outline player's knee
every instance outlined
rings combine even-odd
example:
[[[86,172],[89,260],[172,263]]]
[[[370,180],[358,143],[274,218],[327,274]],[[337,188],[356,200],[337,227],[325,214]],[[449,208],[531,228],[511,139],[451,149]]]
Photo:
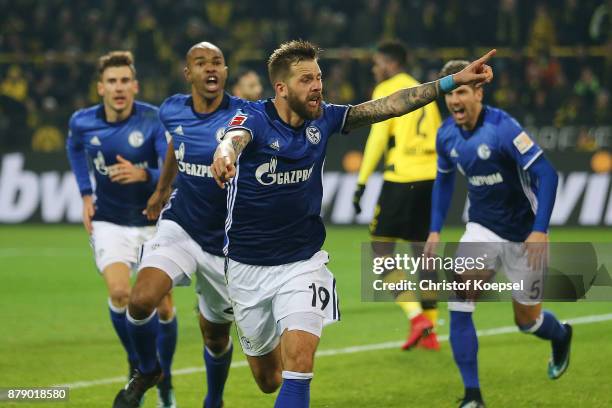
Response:
[[[116,287],[114,288],[110,288],[109,293],[110,300],[113,306],[119,308],[123,308],[127,306],[129,300],[130,292],[129,288]]]
[[[526,307],[528,308],[516,308],[514,312],[514,320],[517,327],[523,332],[531,332],[537,329],[541,323],[542,317],[540,310],[536,308]],[[535,329],[532,327],[537,326]]]
[[[221,353],[228,348],[228,344],[230,339],[228,333],[221,333],[209,330],[205,331],[207,332],[202,333],[204,340],[205,346],[215,354]]]
[[[212,352],[216,354],[221,353],[228,349],[230,340],[230,333],[231,323],[213,323],[206,320],[200,312],[199,317],[199,323],[200,329],[205,346]]]
[[[172,303],[168,301],[162,301],[157,307],[158,312],[160,320],[168,321],[172,320],[175,314],[175,309]]]
[[[129,297],[129,303],[128,307],[130,315],[135,319],[141,320],[146,318],[151,315],[153,311],[157,306],[154,297],[149,294],[145,291],[137,290],[133,290]]]
[[[308,373],[313,371],[314,353],[306,352],[303,350],[299,350],[296,348],[290,348],[285,350],[286,354],[283,358],[287,365],[286,369],[291,371]]]
[[[175,312],[174,308],[173,307],[167,308],[163,308],[157,307],[159,318],[162,321],[170,321],[174,318]]]
[[[282,382],[282,378],[280,370],[274,372],[261,374],[256,378],[256,382],[258,386],[262,392],[268,394],[276,392],[280,386]]]
[[[521,332],[528,334],[534,333],[541,325],[543,320],[542,315],[534,319],[532,316],[517,314],[515,317],[515,323]]]
[[[523,333],[527,334],[532,333],[532,329],[535,325],[536,323],[535,321],[527,322],[522,322],[515,318],[515,323],[519,330]]]

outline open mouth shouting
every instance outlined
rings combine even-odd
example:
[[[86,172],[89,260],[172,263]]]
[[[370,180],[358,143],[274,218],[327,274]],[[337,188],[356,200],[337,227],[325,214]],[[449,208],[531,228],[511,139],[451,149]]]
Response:
[[[218,91],[219,89],[219,78],[215,75],[210,75],[206,77],[205,84],[205,89],[209,92],[213,93]]]
[[[321,95],[312,95],[314,96],[310,96],[307,100],[307,104],[309,108],[313,109],[317,109],[319,106],[321,102]]]
[[[451,110],[453,116],[456,121],[461,121],[465,120],[466,116],[466,112],[464,107],[452,107]]]

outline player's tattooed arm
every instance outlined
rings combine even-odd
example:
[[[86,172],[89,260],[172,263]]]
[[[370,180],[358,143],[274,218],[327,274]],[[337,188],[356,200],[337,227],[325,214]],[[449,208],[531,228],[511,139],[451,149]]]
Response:
[[[348,114],[344,129],[347,131],[360,127],[383,121],[390,118],[403,115],[419,108],[435,100],[440,93],[439,85],[439,81],[434,81],[410,88],[401,89],[386,97],[362,103],[351,108]]]
[[[251,134],[245,130],[239,129],[238,130],[230,131],[226,137],[229,137],[230,142],[235,154],[235,157],[238,157],[251,140]]]
[[[226,133],[223,139],[216,149],[213,160],[212,169],[213,176],[220,187],[223,188],[225,183],[235,176],[235,163],[237,158],[246,147],[252,138],[250,132],[242,129],[235,129]]]
[[[404,115],[432,102],[444,92],[450,92],[457,87],[463,85],[481,86],[490,82],[493,78],[492,68],[486,64],[489,59],[496,54],[496,50],[492,50],[473,62],[459,72],[445,78],[414,87],[402,89],[386,97],[362,103],[351,108],[348,114],[343,130],[348,131],[363,126],[379,122],[394,117]],[[445,81],[443,87],[441,81]]]
[[[229,157],[232,163],[235,163],[236,159],[252,139],[250,132],[243,129],[234,129],[226,133],[217,148],[214,157],[215,161],[219,157]]]

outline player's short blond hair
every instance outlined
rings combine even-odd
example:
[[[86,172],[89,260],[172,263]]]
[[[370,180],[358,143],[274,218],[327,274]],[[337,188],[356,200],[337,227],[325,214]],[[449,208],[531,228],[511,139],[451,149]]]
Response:
[[[290,72],[291,66],[304,60],[318,60],[320,49],[310,42],[303,40],[294,40],[284,43],[271,54],[267,63],[269,77],[272,84],[280,80],[285,80]]]
[[[126,66],[130,68],[132,72],[134,77],[136,77],[136,70],[134,64],[134,59],[133,54],[129,51],[112,51],[98,58],[98,73],[101,78],[105,70],[110,67],[119,67]]]
[[[449,60],[443,67],[439,73],[439,78],[442,78],[448,75],[451,75],[459,72],[468,66],[470,62],[466,60]]]

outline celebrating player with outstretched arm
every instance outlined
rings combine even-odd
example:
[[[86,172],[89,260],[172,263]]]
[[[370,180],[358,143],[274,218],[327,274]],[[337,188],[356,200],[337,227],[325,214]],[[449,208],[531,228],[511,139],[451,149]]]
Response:
[[[386,97],[352,107],[327,104],[322,99],[322,81],[317,49],[306,41],[291,41],[280,46],[271,56],[268,63],[268,71],[275,93],[274,99],[250,105],[236,114],[215,154],[213,173],[221,188],[228,181],[228,210],[224,251],[228,257],[226,275],[241,343],[257,383],[264,392],[273,392],[280,384],[278,372],[282,367],[282,386],[276,401],[276,408],[299,408],[308,406],[315,353],[324,323],[340,319],[335,279],[327,268],[328,254],[321,250],[325,237],[325,229],[320,216],[322,193],[322,171],[327,143],[332,133],[343,132],[407,113],[431,102],[439,95],[463,84],[480,84],[491,81],[493,74],[485,62],[495,53],[492,51],[457,74],[412,88],[400,90]]]
[[[552,345],[552,355],[547,372],[551,379],[559,378],[568,367],[572,328],[567,324],[561,324],[551,312],[541,310],[544,254],[548,226],[554,203],[557,184],[557,175],[540,148],[525,132],[517,121],[502,110],[482,104],[483,89],[475,86],[462,86],[445,95],[446,104],[452,116],[445,121],[439,131],[437,140],[438,170],[432,196],[431,231],[427,240],[425,252],[432,255],[449,208],[453,191],[456,167],[468,179],[469,220],[458,250],[460,255],[486,255],[487,271],[478,272],[487,275],[499,262],[503,265],[507,276],[513,282],[523,282],[524,290],[512,292],[515,321],[520,330],[550,341]],[[472,317],[474,303],[469,299],[449,303],[450,316],[450,343],[465,386],[465,395],[460,407],[484,407],[478,378],[477,359],[478,343]],[[469,62],[455,60],[447,63],[442,70],[441,76],[451,75],[468,67]]]
[[[200,327],[205,345],[203,355],[206,368],[208,391],[203,404],[205,408],[220,408],[223,404],[223,392],[231,361],[233,349],[229,333],[233,317],[225,283],[223,254],[224,222],[226,211],[226,194],[215,185],[210,168],[214,152],[225,127],[237,109],[247,102],[224,93],[224,88],[227,77],[227,68],[223,54],[219,48],[207,41],[192,46],[186,56],[185,76],[191,87],[191,95],[177,94],[167,99],[160,108],[160,118],[172,137],[163,171],[155,193],[147,204],[147,216],[151,219],[157,218],[161,204],[171,197],[162,213],[155,236],[144,245],[139,274],[130,298],[128,309],[128,332],[141,360],[138,375],[117,395],[113,407],[118,408],[138,407],[142,395],[160,379],[161,372],[155,351],[156,333],[155,305],[176,285],[188,285],[195,274],[197,282]],[[170,195],[172,182],[177,177],[175,192]]]
[[[140,360],[127,334],[126,309],[130,292],[130,269],[137,266],[138,256],[141,245],[153,236],[155,230],[154,221],[148,220],[142,213],[159,177],[159,163],[166,152],[166,140],[163,126],[159,120],[157,107],[133,100],[138,88],[132,54],[128,52],[112,52],[99,58],[99,71],[98,92],[103,100],[102,104],[78,111],[70,119],[70,134],[67,140],[67,153],[83,199],[83,222],[90,235],[96,263],[108,287],[110,315],[114,328],[127,353],[130,366],[130,377],[134,376]],[[158,386],[160,406],[170,407],[173,403],[170,369],[176,344],[177,324],[170,295],[166,294],[163,301],[156,304],[159,315],[156,319],[159,340],[156,350],[160,357],[167,380]],[[96,183],[94,192],[90,181],[87,160],[93,161],[93,171]]]

